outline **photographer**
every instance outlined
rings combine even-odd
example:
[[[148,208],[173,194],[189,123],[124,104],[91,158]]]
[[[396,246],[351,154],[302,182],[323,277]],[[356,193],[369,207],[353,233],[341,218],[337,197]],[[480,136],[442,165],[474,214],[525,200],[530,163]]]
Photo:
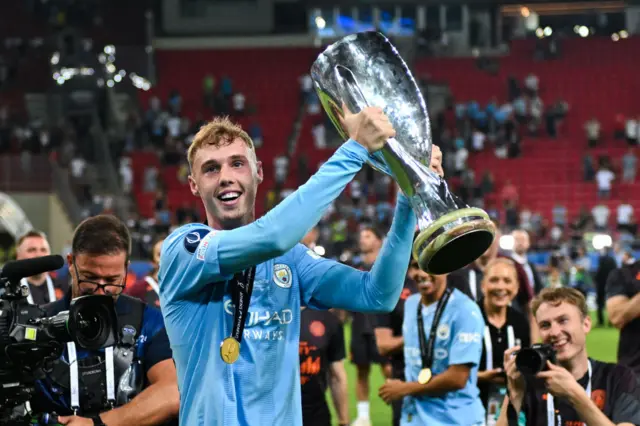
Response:
[[[117,345],[98,351],[87,351],[71,342],[67,345],[62,357],[54,363],[46,378],[39,383],[39,392],[31,402],[32,412],[37,413],[54,412],[60,415],[59,422],[65,425],[79,426],[104,425],[112,426],[125,425],[143,426],[164,424],[177,416],[179,405],[179,395],[176,382],[176,372],[168,339],[160,312],[138,300],[122,294],[126,278],[131,244],[129,231],[124,223],[111,215],[100,215],[84,220],[75,231],[72,243],[72,251],[67,257],[72,288],[65,298],[46,306],[47,315],[51,316],[68,309],[72,298],[88,295],[109,295],[113,297],[118,321]]]
[[[29,295],[27,299],[30,304],[40,305],[53,302],[62,297],[67,289],[66,283],[60,283],[63,285],[57,285],[48,273],[44,273],[22,279],[20,284],[29,288]],[[46,256],[51,254],[50,247],[45,234],[36,230],[31,230],[20,237],[17,242],[16,247],[16,260],[32,259],[37,257]]]
[[[544,289],[533,301],[532,308],[545,346],[537,351],[537,357],[518,358],[523,352],[514,356],[520,349],[517,345],[504,353],[504,364],[508,379],[508,395],[504,401],[498,425],[517,425],[519,416],[525,416],[527,425],[568,426],[586,424],[590,426],[618,425],[631,426],[640,424],[640,385],[632,371],[624,366],[600,362],[588,358],[586,348],[586,334],[591,330],[591,321],[584,296],[577,289],[563,288]],[[542,365],[528,362],[537,359]],[[549,361],[555,358],[556,363]],[[533,354],[528,350],[527,355]]]

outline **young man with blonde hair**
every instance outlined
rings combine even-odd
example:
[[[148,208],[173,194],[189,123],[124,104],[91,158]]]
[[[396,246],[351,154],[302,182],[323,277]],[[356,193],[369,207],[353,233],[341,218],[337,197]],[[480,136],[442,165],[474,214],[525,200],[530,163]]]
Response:
[[[380,149],[395,132],[381,109],[372,107],[355,114],[346,113],[341,124],[350,138],[327,160],[310,180],[264,216],[256,221],[254,205],[257,189],[263,178],[262,164],[257,161],[253,144],[246,132],[226,119],[217,119],[201,128],[190,147],[188,155],[191,171],[189,185],[192,193],[201,198],[206,210],[207,223],[184,225],[171,234],[163,244],[159,272],[161,305],[176,364],[181,395],[180,425],[298,425],[302,424],[298,348],[301,306],[325,309],[333,307],[355,311],[380,312],[393,310],[401,292],[406,269],[397,265],[408,265],[416,219],[404,195],[398,197],[394,222],[379,257],[370,272],[362,272],[321,257],[298,242],[320,219],[327,209],[364,165],[370,154]]]
[[[531,377],[524,376],[516,366],[516,353],[521,349],[518,345],[504,352],[504,364],[507,377],[508,395],[505,399],[498,424],[503,426],[517,424],[519,417],[525,417],[527,426],[570,426],[586,424],[590,426],[632,426],[640,424],[640,384],[631,370],[621,365],[601,362],[588,358],[586,346],[586,336],[591,329],[591,320],[585,298],[578,290],[562,287],[543,289],[532,303],[532,309],[540,330],[542,341],[555,351],[557,364],[547,361],[544,370]]]

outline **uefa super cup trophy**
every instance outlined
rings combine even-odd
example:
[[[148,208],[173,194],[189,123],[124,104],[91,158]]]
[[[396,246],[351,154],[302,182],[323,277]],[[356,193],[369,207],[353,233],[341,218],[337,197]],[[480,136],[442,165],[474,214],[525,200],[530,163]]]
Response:
[[[396,132],[396,137],[388,140],[383,149],[370,156],[369,164],[394,178],[411,203],[418,219],[419,234],[413,244],[413,255],[422,270],[435,274],[446,274],[461,268],[472,262],[484,253],[493,243],[496,230],[487,213],[480,209],[463,205],[449,192],[446,182],[429,168],[432,148],[430,124],[425,102],[411,73],[395,48],[386,37],[376,32],[364,32],[345,37],[322,52],[312,66],[311,75],[323,107],[342,136],[348,137],[341,125],[338,116],[343,116],[342,103],[355,113],[368,106],[380,107],[389,118]]]

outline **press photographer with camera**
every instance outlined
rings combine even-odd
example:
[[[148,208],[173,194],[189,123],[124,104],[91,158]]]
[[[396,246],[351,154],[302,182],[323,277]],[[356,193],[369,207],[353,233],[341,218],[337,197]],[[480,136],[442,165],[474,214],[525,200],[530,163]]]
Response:
[[[498,425],[517,425],[519,417],[525,417],[527,426],[573,426],[586,424],[590,426],[629,426],[640,425],[640,385],[633,372],[625,366],[597,361],[588,357],[586,347],[586,336],[591,329],[591,320],[585,298],[580,292],[571,288],[545,288],[533,301],[532,308],[544,344],[525,349],[516,346],[504,352],[504,364],[507,375],[508,396],[504,400]]]
[[[179,401],[176,372],[168,339],[160,311],[134,298],[121,294],[125,286],[131,245],[130,234],[125,224],[112,215],[99,215],[85,220],[76,228],[72,242],[72,251],[67,257],[72,289],[64,298],[43,307],[49,316],[68,310],[72,299],[87,295],[109,295],[114,299],[118,334],[116,344],[97,351],[89,351],[77,346],[72,342],[68,343],[61,358],[54,363],[46,378],[40,381],[37,394],[30,403],[33,413],[58,413],[60,424],[75,426],[109,425],[107,426],[177,424]]]

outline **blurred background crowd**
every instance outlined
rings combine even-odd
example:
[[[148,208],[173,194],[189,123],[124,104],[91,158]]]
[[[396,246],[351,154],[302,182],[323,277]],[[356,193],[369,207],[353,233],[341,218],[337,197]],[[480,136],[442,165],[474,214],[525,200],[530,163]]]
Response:
[[[265,213],[309,178],[342,141],[320,105],[308,69],[323,47],[345,34],[375,28],[392,39],[419,83],[430,113],[432,139],[444,152],[444,168],[449,187],[469,205],[484,208],[501,228],[500,248],[534,264],[547,285],[576,287],[591,295],[594,308],[598,286],[603,286],[602,258],[612,259],[617,266],[634,261],[639,246],[636,208],[640,208],[640,184],[637,179],[640,112],[638,66],[640,7],[622,2],[541,3],[525,6],[502,2],[405,3],[379,6],[334,2],[256,0],[230,8],[231,1],[209,0],[123,1],[32,0],[0,3],[0,186],[5,196],[0,239],[3,261],[11,258],[16,235],[33,226],[48,233],[54,252],[67,253],[72,227],[88,216],[108,211],[126,219],[134,238],[133,259],[144,261],[137,274],[146,274],[154,242],[182,224],[204,220],[201,202],[188,191],[186,150],[200,126],[214,115],[229,115],[252,136],[266,175],[257,199],[257,215]],[[391,178],[367,166],[353,181],[319,224],[315,252],[356,265],[359,260],[359,231],[364,227],[388,230],[394,206],[395,186]],[[529,242],[519,244],[512,231],[526,231]]]

